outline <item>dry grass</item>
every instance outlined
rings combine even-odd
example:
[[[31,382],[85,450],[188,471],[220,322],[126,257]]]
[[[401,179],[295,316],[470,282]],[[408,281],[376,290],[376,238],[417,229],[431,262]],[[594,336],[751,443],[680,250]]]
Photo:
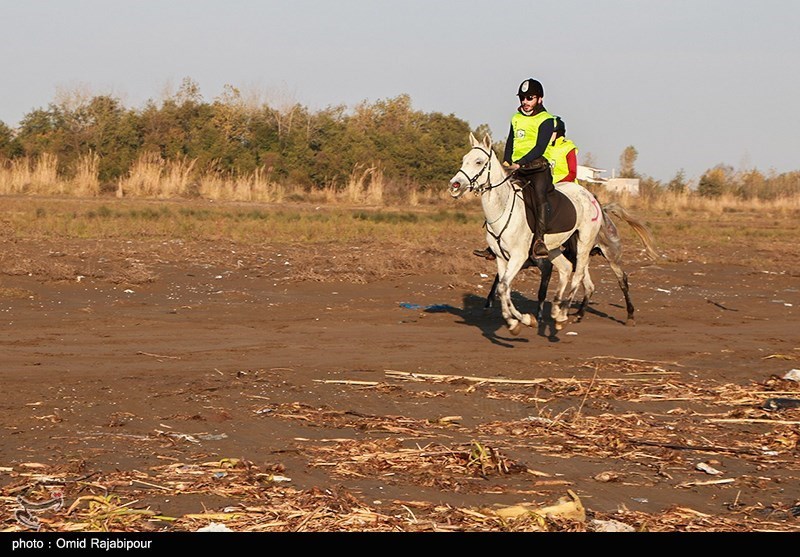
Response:
[[[117,197],[152,197],[166,199],[190,196],[190,180],[196,160],[191,160],[186,157],[175,160],[166,161],[159,155],[155,153],[145,153],[134,163],[128,175],[118,181],[117,192]]]
[[[22,158],[5,161],[0,170],[0,191],[12,194],[42,194],[46,195],[61,194],[65,189],[64,181],[58,176],[58,161],[54,155],[44,154],[34,159]]]
[[[438,392],[490,398],[525,398],[553,406],[562,402],[574,410],[553,416],[543,411],[522,421],[478,423],[473,429],[459,424],[458,416],[420,421],[396,415],[372,415],[315,405],[288,403],[253,406],[252,411],[265,421],[297,421],[339,431],[342,438],[301,444],[299,451],[310,467],[324,471],[334,483],[356,478],[375,478],[387,485],[415,486],[417,490],[480,495],[503,493],[516,496],[520,504],[471,506],[392,498],[369,502],[341,488],[298,490],[281,462],[254,463],[246,459],[196,454],[190,438],[169,431],[125,438],[130,445],[149,452],[159,445],[172,447],[174,458],[142,470],[87,471],[85,461],[58,468],[30,461],[5,470],[8,480],[0,495],[0,528],[10,533],[32,528],[14,517],[27,508],[27,519],[45,531],[192,531],[215,522],[235,531],[340,531],[586,532],[612,520],[638,532],[706,531],[749,532],[764,530],[798,532],[792,504],[767,508],[758,504],[731,503],[728,513],[712,515],[684,506],[653,514],[620,508],[613,512],[594,511],[590,497],[584,503],[570,489],[570,481],[532,468],[510,457],[510,453],[549,455],[556,458],[585,458],[615,462],[614,471],[600,472],[594,479],[597,483],[667,481],[680,491],[701,487],[732,498],[736,490],[765,480],[752,474],[732,474],[735,459],[796,472],[798,439],[797,414],[778,414],[756,409],[766,396],[798,396],[798,383],[774,378],[746,385],[685,382],[675,370],[680,364],[613,358],[584,362],[595,372],[591,378],[546,378],[535,385],[494,383],[491,378],[390,373],[373,388],[404,389],[408,382],[425,382],[430,396]],[[158,502],[200,495],[217,497],[227,502],[200,512],[166,514],[157,512]],[[603,404],[649,404],[656,398],[664,403],[673,402],[674,410],[662,414],[602,411]],[[729,473],[722,477],[699,475],[689,463],[699,459],[712,463],[724,457]],[[433,443],[424,439],[450,439],[459,433],[472,442]],[[593,405],[584,408],[583,402],[589,394]],[[347,437],[356,431],[372,434]],[[758,419],[759,429],[747,427]]]
[[[94,151],[81,156],[77,161],[75,175],[72,181],[74,194],[81,197],[91,197],[99,195],[100,191],[99,170],[100,157]]]
[[[225,172],[213,168],[204,172],[199,179],[199,188],[198,192],[200,197],[217,201],[235,201],[265,203],[283,203],[288,193],[285,186],[272,180],[272,170],[261,167],[248,174]]]
[[[411,418],[403,415],[369,415],[344,407],[328,407],[297,402],[251,403],[254,415],[281,425],[310,424],[338,432],[348,440],[302,445],[298,451],[313,470],[325,470],[334,482],[354,477],[379,478],[385,483],[447,493],[505,493],[527,502],[510,518],[502,509],[390,498],[368,501],[344,489],[298,489],[287,480],[282,462],[250,463],[245,455],[211,455],[180,447],[188,444],[173,432],[126,437],[126,447],[151,454],[157,445],[169,446],[175,456],[145,469],[96,472],[79,463],[69,468],[26,462],[7,467],[0,497],[0,529],[14,533],[27,529],[15,519],[21,496],[34,504],[53,500],[56,489],[64,495],[65,507],[32,513],[44,531],[192,531],[215,522],[240,531],[510,531],[589,531],[593,520],[617,520],[638,531],[799,531],[789,498],[773,508],[739,502],[735,490],[765,481],[753,473],[722,478],[730,483],[711,484],[689,461],[724,457],[768,469],[777,462],[796,476],[800,438],[798,409],[774,413],[760,407],[767,397],[800,396],[798,384],[776,378],[745,385],[682,379],[680,363],[597,357],[575,365],[590,371],[584,376],[542,379],[533,384],[498,383],[488,378],[387,372],[373,385],[343,386],[424,399],[453,395],[522,402],[533,410],[527,418],[506,421],[484,420],[465,427],[456,417]],[[476,272],[476,260],[463,246],[482,241],[480,206],[471,198],[441,206],[397,210],[282,203],[62,199],[9,196],[2,203],[0,237],[7,249],[0,255],[6,273],[69,281],[80,275],[121,282],[150,281],[156,261],[142,261],[141,253],[158,254],[154,259],[187,261],[233,267],[241,257],[256,272],[266,269],[261,258],[275,244],[290,264],[285,272],[293,280],[368,282],[389,275],[443,273],[462,278]],[[641,482],[667,482],[678,491],[704,485],[733,502],[725,515],[710,515],[683,505],[654,515],[621,508],[607,513],[593,511],[588,497],[585,518],[542,511],[559,505],[557,495],[569,492],[566,481],[528,468],[514,454],[613,461]],[[661,249],[672,259],[705,256],[700,250],[682,253],[702,240],[721,244],[763,228],[765,215],[749,208],[701,218],[694,212],[667,215],[662,209],[643,205],[636,207],[654,229]],[[159,513],[159,503],[199,494],[217,496],[229,502],[200,512]],[[764,234],[752,240],[755,250],[799,229],[796,215],[775,209]],[[28,261],[13,250],[21,242],[36,242],[42,258]],[[118,275],[104,276],[99,258],[117,258]],[[663,414],[641,411],[655,400],[666,404]],[[26,291],[0,288],[0,297],[26,297]],[[625,481],[612,475],[596,479],[600,482]],[[626,257],[638,257],[630,239]],[[349,246],[345,252],[327,249],[333,244]],[[519,490],[519,478],[527,478],[528,491]],[[411,379],[425,390],[405,388]],[[126,242],[134,236],[142,243],[132,247]],[[786,256],[795,256],[797,247],[790,245]],[[48,246],[57,237],[58,252]]]
[[[624,205],[648,212],[659,212],[669,215],[694,214],[701,214],[709,218],[714,218],[727,213],[755,212],[762,214],[771,214],[788,215],[800,212],[800,196],[789,196],[766,200],[756,198],[744,200],[730,193],[713,198],[700,196],[689,192],[663,192],[653,196],[634,196],[628,193],[609,193],[601,188],[589,187],[601,202],[605,203],[612,200],[618,201]]]
[[[134,163],[127,174],[116,182],[116,197],[156,199],[197,199],[259,203],[307,202],[333,205],[404,208],[453,206],[442,178],[442,187],[428,187],[387,179],[380,166],[356,164],[343,185],[333,181],[320,187],[301,186],[273,176],[272,168],[260,167],[249,173],[220,170],[215,164],[199,170],[197,160],[186,157],[165,160],[158,153],[143,153]],[[601,186],[588,183],[587,188],[595,194],[602,203],[617,201],[627,207],[647,213],[660,213],[670,216],[690,214],[712,219],[728,213],[756,212],[762,214],[786,216],[800,214],[800,196],[788,189],[786,194],[768,200],[758,198],[744,199],[728,191],[717,197],[703,197],[688,191],[679,192],[663,191],[634,196],[628,193],[608,192]],[[99,167],[101,161],[96,153],[90,152],[80,156],[72,168],[62,168],[56,156],[46,153],[34,158],[24,157],[0,161],[0,195],[52,195],[76,197],[95,197],[100,195]],[[480,209],[475,197],[462,202]]]
[[[473,277],[477,271],[492,272],[493,265],[478,265],[470,251],[485,244],[481,208],[476,198],[449,200],[444,204],[397,208],[365,208],[358,205],[224,201],[170,200],[154,201],[95,197],[78,199],[46,197],[6,196],[0,218],[5,225],[2,234],[19,239],[31,239],[43,244],[47,239],[86,240],[123,243],[132,237],[157,242],[182,242],[185,257],[195,258],[199,252],[220,256],[217,249],[190,247],[206,244],[248,247],[280,244],[293,264],[286,269],[293,280],[369,283],[390,276],[418,275],[433,272],[450,276],[454,287]],[[785,257],[793,257],[799,247],[786,243],[786,238],[800,234],[798,211],[779,210],[774,213],[760,213],[754,209],[723,212],[717,215],[700,213],[673,213],[641,206],[634,212],[652,231],[658,253],[669,261],[707,260],[712,251],[705,248],[733,241],[751,247],[752,261],[732,252],[726,260],[727,250],[715,251],[717,260],[765,268],[758,251],[773,249],[776,242],[785,244]],[[25,255],[14,256],[14,243],[0,257],[13,272],[68,278],[78,274],[98,278],[97,269],[67,257],[44,257],[32,262]],[[642,247],[629,226],[618,225],[625,248],[623,259],[629,263],[645,259]],[[155,271],[131,263],[117,280],[137,283],[152,280]],[[538,274],[524,272],[516,279],[522,289],[528,280],[538,281]],[[348,245],[347,250],[330,249]],[[768,262],[769,269],[778,262]]]

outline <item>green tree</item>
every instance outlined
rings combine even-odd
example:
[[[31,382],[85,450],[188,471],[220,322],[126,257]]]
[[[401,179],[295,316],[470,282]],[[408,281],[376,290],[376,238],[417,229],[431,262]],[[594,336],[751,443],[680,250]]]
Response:
[[[641,198],[651,200],[657,198],[662,193],[664,188],[661,182],[658,180],[649,176],[644,175],[639,177],[640,181],[639,188],[639,194]]]
[[[45,152],[58,156],[63,171],[68,169],[77,158],[90,151],[100,155],[100,180],[111,181],[127,172],[139,156],[153,151],[166,160],[187,157],[197,161],[195,171],[213,168],[234,172],[266,167],[275,179],[284,179],[313,188],[346,183],[355,168],[378,167],[389,182],[402,186],[431,184],[452,175],[463,154],[470,129],[468,124],[452,114],[426,113],[414,109],[409,95],[360,103],[352,111],[343,106],[334,106],[315,112],[297,103],[274,106],[248,104],[237,89],[229,84],[212,103],[205,102],[195,82],[185,77],[178,92],[157,103],[151,100],[140,110],[127,110],[117,98],[106,95],[92,97],[76,94],[25,115],[16,136],[8,129],[0,127],[0,154],[9,151],[12,140],[21,154],[35,156]],[[474,131],[483,136],[489,129],[484,124]]]
[[[623,151],[619,158],[620,166],[619,178],[637,178],[638,175],[635,169],[635,165],[638,155],[638,151],[632,146],[628,146]]]
[[[11,158],[22,153],[22,147],[16,139],[13,130],[8,126],[4,122],[0,121],[0,158]]]
[[[685,173],[683,169],[680,169],[672,179],[668,183],[666,187],[667,191],[674,193],[684,193],[688,190],[688,186],[685,179]]]
[[[595,160],[595,157],[593,153],[587,151],[587,152],[579,156],[579,164],[584,166],[593,168],[597,168],[597,164]]]
[[[53,105],[46,109],[36,109],[23,116],[17,134],[17,138],[22,148],[24,155],[34,157],[44,153],[50,153],[57,154],[61,152],[64,144],[64,131],[60,124],[60,120]]]
[[[136,157],[141,144],[139,120],[135,112],[126,110],[118,99],[107,96],[96,96],[81,111],[80,118],[81,128],[75,131],[76,151],[82,155],[92,150],[100,157],[99,177],[102,182],[116,179],[125,174]]]
[[[706,171],[700,178],[698,183],[697,192],[700,196],[713,198],[721,196],[724,192],[731,191],[731,185],[733,181],[733,171],[732,167],[724,165],[719,165]]]
[[[738,182],[736,194],[740,198],[746,200],[755,198],[766,199],[771,199],[775,197],[773,188],[770,188],[767,178],[762,173],[755,169],[742,173]]]

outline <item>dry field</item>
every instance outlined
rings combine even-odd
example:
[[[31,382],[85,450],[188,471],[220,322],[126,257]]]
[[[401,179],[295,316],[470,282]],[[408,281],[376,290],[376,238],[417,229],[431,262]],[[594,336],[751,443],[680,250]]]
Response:
[[[194,531],[214,523],[235,531],[591,531],[608,529],[696,532],[800,531],[800,382],[784,377],[800,367],[800,212],[770,208],[683,212],[632,207],[652,228],[662,259],[650,262],[622,223],[637,326],[624,326],[624,303],[611,271],[595,256],[591,269],[598,288],[585,320],[556,332],[548,321],[509,336],[498,310],[482,309],[494,265],[470,254],[483,244],[479,206],[468,201],[427,208],[384,210],[318,205],[272,205],[6,197],[0,199],[0,324],[2,439],[0,443],[0,529],[7,531]],[[526,270],[514,285],[517,305],[534,311],[538,273]]]

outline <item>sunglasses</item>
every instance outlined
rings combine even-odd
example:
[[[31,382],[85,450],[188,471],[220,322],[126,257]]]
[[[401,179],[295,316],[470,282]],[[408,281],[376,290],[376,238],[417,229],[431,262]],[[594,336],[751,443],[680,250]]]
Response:
[[[532,101],[536,99],[537,97],[534,95],[529,95],[527,96],[520,96],[520,101],[526,100],[527,101]]]

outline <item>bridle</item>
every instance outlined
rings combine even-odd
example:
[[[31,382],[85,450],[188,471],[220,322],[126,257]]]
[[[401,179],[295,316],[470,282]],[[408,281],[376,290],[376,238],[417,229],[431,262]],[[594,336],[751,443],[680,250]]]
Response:
[[[460,168],[458,172],[464,175],[468,181],[468,190],[473,192],[477,195],[482,195],[487,192],[504,184],[513,177],[514,172],[510,172],[502,181],[496,184],[491,184],[490,178],[492,157],[491,153],[479,146],[475,146],[471,149],[477,149],[484,153],[487,157],[487,161],[481,169],[474,177],[470,178],[464,170]],[[495,234],[490,227],[502,218],[502,213],[498,218],[491,222],[485,220],[485,225],[488,233],[494,237],[501,251],[501,255],[508,261],[509,255],[502,246],[501,239],[502,234],[510,224],[511,218],[516,200],[520,195],[521,190],[512,184],[512,206],[508,213],[507,221],[498,234]],[[478,185],[477,181],[485,172],[487,173],[487,180],[482,184]]]
[[[490,152],[479,146],[473,146],[472,150],[477,149],[484,153],[487,157],[487,161],[478,173],[474,177],[470,178],[462,168],[457,172],[462,174],[468,179],[468,190],[473,192],[478,195],[482,195],[484,193],[502,185],[513,177],[513,172],[508,174],[502,181],[494,185],[490,183],[490,177],[492,157]],[[482,184],[478,185],[477,182],[485,171],[487,174],[487,180]]]

